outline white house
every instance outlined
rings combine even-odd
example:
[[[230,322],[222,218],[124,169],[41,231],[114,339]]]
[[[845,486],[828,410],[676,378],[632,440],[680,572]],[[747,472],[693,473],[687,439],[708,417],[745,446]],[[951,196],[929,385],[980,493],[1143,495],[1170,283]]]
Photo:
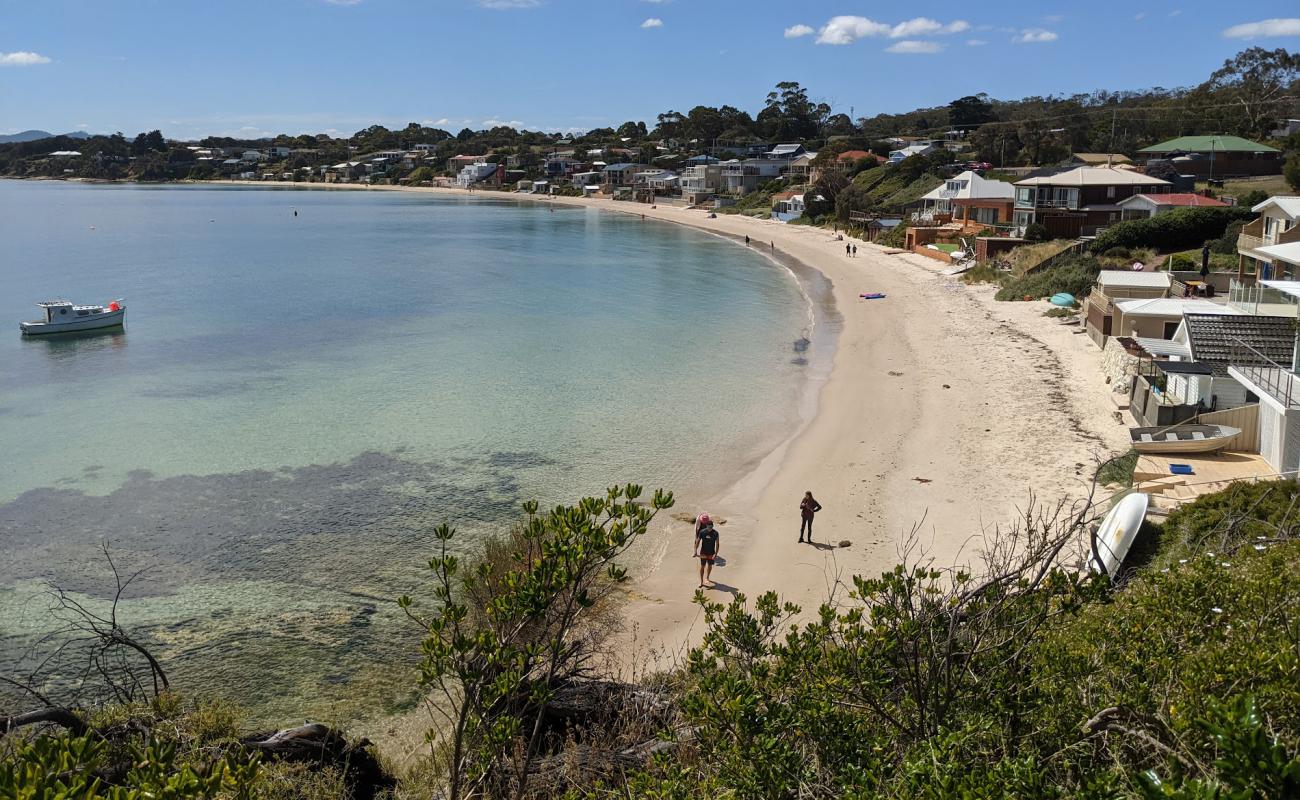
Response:
[[[1251,273],[1261,279],[1300,278],[1294,264],[1284,261],[1275,263],[1275,257],[1261,249],[1277,245],[1300,242],[1300,226],[1296,225],[1300,217],[1300,196],[1274,196],[1253,207],[1252,211],[1261,214],[1260,218],[1244,226],[1238,238],[1239,268],[1239,279]]]
[[[913,156],[924,156],[939,151],[941,147],[927,141],[918,141],[896,150],[892,150],[889,155],[889,161],[892,163],[897,163]]]
[[[1207,197],[1193,193],[1169,193],[1157,194],[1137,193],[1117,203],[1123,220],[1149,218],[1179,208],[1202,207],[1227,207],[1226,203],[1215,198]]]
[[[464,167],[458,172],[456,181],[459,186],[467,188],[496,174],[498,165],[492,163],[478,162]]]
[[[955,214],[956,200],[968,209],[969,219],[989,226],[1007,220],[999,218],[999,206],[1005,206],[1008,212],[1014,199],[1015,189],[1009,182],[987,179],[973,171],[965,171],[947,179],[944,183],[922,196],[922,219],[932,219],[935,214]]]
[[[256,162],[261,160],[265,160],[266,156],[258,150],[245,150],[241,155],[241,160],[245,162]]]

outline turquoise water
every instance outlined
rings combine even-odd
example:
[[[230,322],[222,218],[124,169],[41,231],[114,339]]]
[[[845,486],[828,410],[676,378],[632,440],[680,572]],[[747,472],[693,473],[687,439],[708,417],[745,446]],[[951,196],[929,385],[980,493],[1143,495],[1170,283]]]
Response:
[[[828,333],[790,270],[732,241],[676,226],[590,210],[408,193],[82,185],[0,181],[0,364],[0,671],[52,626],[40,588],[49,579],[101,603],[112,583],[98,547],[105,541],[125,569],[148,568],[121,609],[128,621],[159,643],[180,687],[235,696],[268,721],[317,715],[345,721],[377,715],[403,699],[417,642],[388,599],[419,587],[432,524],[448,520],[472,537],[509,521],[522,498],[555,504],[629,480],[699,498],[720,489],[790,433]],[[16,322],[37,317],[36,301],[56,296],[89,303],[124,297],[129,310],[125,332],[58,339],[22,339]],[[826,288],[805,277],[814,299]]]

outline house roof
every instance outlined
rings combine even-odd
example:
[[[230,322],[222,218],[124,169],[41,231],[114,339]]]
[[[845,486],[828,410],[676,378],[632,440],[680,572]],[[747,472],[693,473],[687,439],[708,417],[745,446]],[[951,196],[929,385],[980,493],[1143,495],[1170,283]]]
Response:
[[[1263,358],[1276,363],[1291,364],[1296,338],[1295,319],[1290,317],[1218,314],[1189,314],[1184,315],[1184,323],[1193,360],[1210,363],[1215,369],[1215,375],[1225,375],[1228,364],[1267,366]],[[1263,359],[1236,345],[1239,340],[1261,355]]]
[[[1258,282],[1263,285],[1294,297],[1300,299],[1300,281],[1288,280],[1262,280]]]
[[[1135,299],[1116,302],[1115,306],[1122,310],[1125,316],[1158,317],[1177,317],[1187,313],[1219,314],[1224,315],[1236,315],[1242,313],[1226,306],[1203,299],[1189,298],[1155,298],[1151,299]]]
[[[1153,204],[1160,206],[1191,207],[1226,207],[1227,204],[1214,198],[1207,197],[1193,193],[1181,193],[1153,194],[1139,193],[1120,201],[1117,205],[1122,206],[1136,201],[1139,197]]]
[[[1122,154],[1115,153],[1111,154],[1101,153],[1074,153],[1073,158],[1086,164],[1106,165],[1107,164],[1129,163],[1130,159]]]
[[[1300,242],[1292,242],[1283,244],[1266,246],[1255,248],[1256,252],[1264,255],[1271,259],[1281,260],[1291,264],[1300,265]]]
[[[1134,341],[1151,355],[1158,357],[1175,357],[1185,359],[1191,359],[1191,352],[1187,345],[1181,342],[1170,340],[1141,337],[1134,337]]]
[[[1183,136],[1140,149],[1140,153],[1165,153],[1177,151],[1198,152],[1246,152],[1257,153],[1278,152],[1277,149],[1236,136],[1207,135],[1209,136]]]
[[[1171,278],[1169,272],[1153,272],[1122,270],[1101,270],[1097,280],[1098,284],[1104,287],[1134,287],[1167,288],[1171,285]]]
[[[1300,196],[1273,196],[1251,208],[1252,211],[1258,213],[1270,207],[1276,207],[1291,219],[1295,219],[1300,216]]]
[[[984,178],[974,171],[965,171],[947,179],[937,187],[921,197],[921,199],[939,200],[946,199],[952,200],[1013,199],[1015,190],[1013,185],[1006,182]],[[948,182],[964,181],[965,185],[961,189],[951,192],[947,188]]]
[[[1016,182],[1016,186],[1035,186],[1039,185],[1062,186],[1146,185],[1167,186],[1169,182],[1130,170],[1113,167],[1092,167],[1083,166],[1053,174],[1027,178]]]
[[[774,155],[795,154],[803,150],[803,145],[796,143],[788,144],[776,144],[768,153]]]
[[[1211,375],[1214,371],[1212,366],[1204,362],[1155,360],[1152,363],[1155,368],[1165,373]]]
[[[856,161],[865,158],[879,159],[880,157],[868,151],[860,150],[849,150],[843,152],[836,156],[836,161]]]

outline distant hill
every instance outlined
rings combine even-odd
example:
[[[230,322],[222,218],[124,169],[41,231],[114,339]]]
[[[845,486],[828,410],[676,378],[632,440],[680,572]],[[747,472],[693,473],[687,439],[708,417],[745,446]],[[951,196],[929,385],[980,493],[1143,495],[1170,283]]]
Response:
[[[42,139],[51,138],[56,135],[45,131],[33,129],[14,134],[4,135],[0,135],[0,144],[9,143],[34,141]],[[82,131],[76,131],[63,134],[62,135],[69,138],[82,139],[90,138],[90,134]]]

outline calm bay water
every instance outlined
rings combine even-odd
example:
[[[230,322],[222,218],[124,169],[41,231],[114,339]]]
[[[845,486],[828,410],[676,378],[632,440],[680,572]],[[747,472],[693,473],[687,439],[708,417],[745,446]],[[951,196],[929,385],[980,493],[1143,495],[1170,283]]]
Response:
[[[732,242],[676,226],[582,209],[404,193],[248,190],[230,188],[101,186],[0,181],[0,395],[0,670],[51,626],[41,588],[51,579],[96,603],[112,585],[98,545],[107,541],[120,564],[149,569],[121,611],[160,642],[178,683],[241,698],[257,716],[274,722],[314,715],[345,721],[377,716],[404,698],[416,644],[388,599],[419,586],[431,525],[448,520],[472,536],[508,520],[522,498],[555,504],[629,480],[699,498],[719,489],[790,433],[827,334],[789,270]],[[124,297],[129,309],[125,333],[24,341],[16,322],[38,316],[34,302],[56,296],[89,303]],[[793,347],[806,334],[814,340],[808,353]]]

